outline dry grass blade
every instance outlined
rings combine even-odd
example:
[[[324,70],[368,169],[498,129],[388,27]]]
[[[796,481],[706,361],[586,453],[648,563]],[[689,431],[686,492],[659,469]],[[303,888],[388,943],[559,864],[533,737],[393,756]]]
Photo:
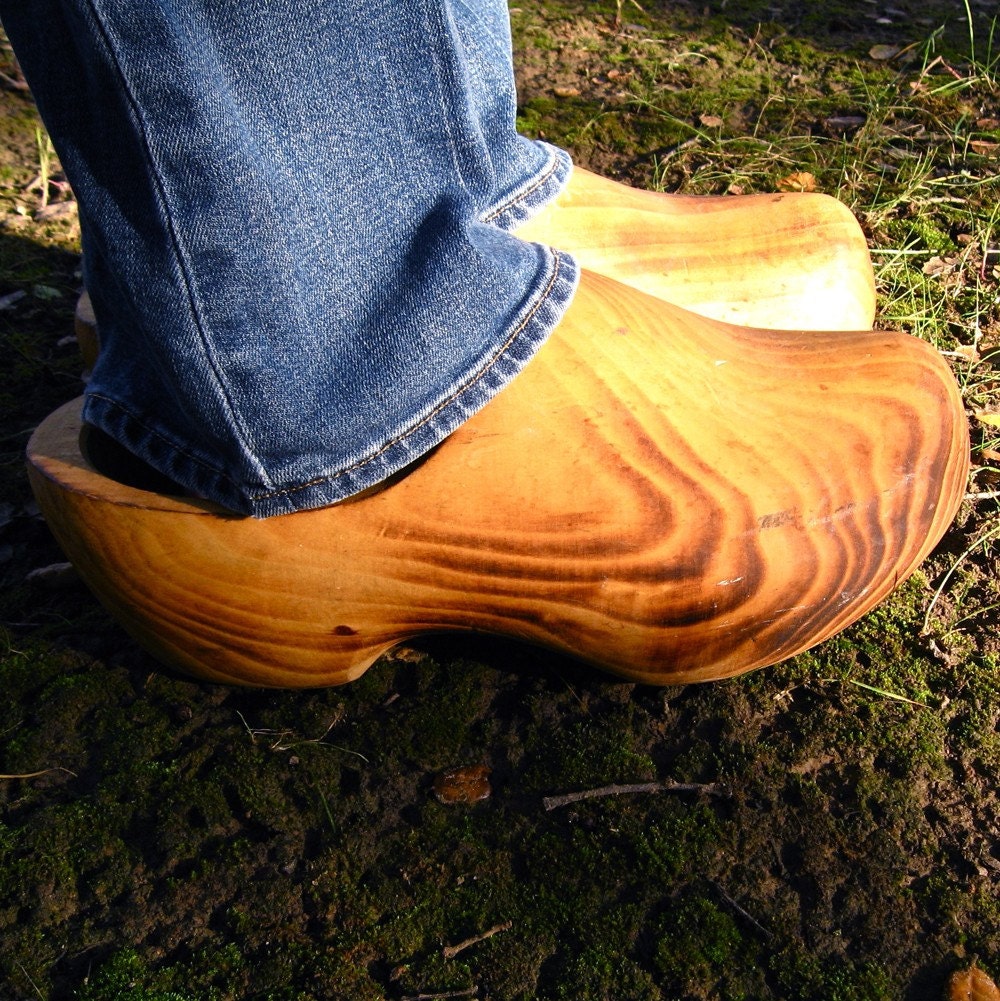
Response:
[[[0,780],[10,781],[17,780],[24,780],[39,777],[56,772],[60,772],[71,776],[75,778],[78,775],[68,769],[58,766],[27,773],[20,773],[0,774]]]

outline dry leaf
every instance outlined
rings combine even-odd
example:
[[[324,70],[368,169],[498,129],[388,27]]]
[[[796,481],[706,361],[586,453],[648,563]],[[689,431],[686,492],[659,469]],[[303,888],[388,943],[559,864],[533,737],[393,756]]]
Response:
[[[1000,481],[1000,471],[990,467],[979,466],[975,471],[977,488],[993,490]],[[996,458],[1000,458],[999,454]]]
[[[556,97],[563,98],[577,97],[581,93],[579,89],[574,87],[557,87],[552,91]]]
[[[63,201],[52,203],[38,209],[34,214],[35,221],[51,221],[57,219],[76,217],[78,211],[78,207],[76,201]]]
[[[389,651],[383,656],[388,660],[414,664],[421,663],[427,659],[427,655],[418,650],[404,645],[400,645]]]
[[[991,131],[1000,129],[1000,119],[994,118],[981,118],[976,121],[977,128],[988,131]]]
[[[0,297],[0,311],[10,309],[28,294],[22,290],[18,290]]]
[[[438,800],[444,804],[473,803],[489,798],[492,792],[489,780],[490,770],[486,765],[475,765],[451,768],[437,775],[433,783],[433,791]]]
[[[956,972],[950,980],[946,997],[946,1001],[1000,1001],[1000,991],[992,980],[983,971],[974,966],[968,970]]]
[[[811,192],[816,190],[816,180],[814,175],[808,172],[796,172],[785,177],[778,181],[777,186],[779,190],[793,192]]]
[[[975,363],[981,359],[977,348],[973,345],[965,345],[959,344],[953,349],[953,354],[967,361]]]
[[[980,450],[979,457],[987,461],[992,462],[1000,463],[1000,452],[990,449],[985,448]]]
[[[25,577],[26,582],[46,590],[60,590],[75,586],[79,583],[79,578],[71,563],[65,562],[37,568],[29,572]]]
[[[986,156],[996,155],[1000,148],[1000,143],[996,142],[980,140],[970,140],[969,146],[975,153]]]
[[[938,256],[934,256],[928,260],[922,268],[923,274],[930,276],[948,274],[952,272],[958,262],[956,258],[943,258]]]
[[[993,427],[1000,428],[1000,412],[996,412],[981,410],[976,410],[973,415],[981,423]]]
[[[888,44],[875,44],[869,51],[869,56],[874,60],[883,61],[892,59],[902,51],[900,46]]]
[[[709,128],[717,128],[722,127],[724,123],[722,118],[716,115],[704,114],[699,116],[699,121],[702,126]]]

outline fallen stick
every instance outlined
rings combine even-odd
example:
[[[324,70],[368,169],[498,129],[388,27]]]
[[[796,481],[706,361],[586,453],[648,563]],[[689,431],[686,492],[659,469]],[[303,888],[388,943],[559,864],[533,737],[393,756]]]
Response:
[[[723,796],[729,794],[717,784],[660,782],[647,782],[637,784],[613,785],[543,798],[543,804],[546,811],[584,800],[627,794],[669,792],[694,792]]]
[[[513,923],[509,920],[490,928],[486,932],[465,940],[453,946],[446,946],[443,950],[443,958],[448,960],[453,958],[466,949],[499,933],[510,929]]]
[[[0,774],[0,780],[18,780],[29,779],[42,776],[54,772],[63,772],[73,777],[77,777],[76,773],[61,767],[52,767],[37,771],[28,773]]]
[[[423,993],[404,997],[400,1001],[438,1001],[438,999],[446,999],[475,996],[478,992],[478,985],[465,990],[430,994]]]

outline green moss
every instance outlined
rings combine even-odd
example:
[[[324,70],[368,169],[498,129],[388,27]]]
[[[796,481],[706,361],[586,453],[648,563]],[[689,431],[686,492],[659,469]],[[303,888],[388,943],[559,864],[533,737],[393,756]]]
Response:
[[[724,837],[718,816],[707,804],[700,803],[690,807],[681,803],[667,803],[659,810],[657,819],[648,825],[643,825],[635,832],[638,852],[643,869],[647,871],[649,879],[666,884],[684,874],[698,871],[718,849]]]
[[[824,964],[818,957],[796,950],[776,957],[776,971],[783,997],[791,1001],[809,1001],[819,997],[833,1001],[893,1001],[899,996],[898,989],[885,970],[876,964],[854,962],[845,957],[833,964]]]
[[[566,789],[585,788],[610,784],[646,781],[655,777],[656,771],[651,759],[637,744],[622,735],[629,732],[627,719],[630,713],[623,711],[600,720],[588,717],[573,721],[567,720],[554,732],[539,731],[526,748],[527,766],[521,779],[527,792],[552,793],[556,775]]]
[[[159,988],[155,983],[169,978],[169,974],[152,974],[135,950],[122,950],[114,955],[102,965],[86,985],[76,993],[77,1001],[214,1001],[215,993],[198,995]]]
[[[675,992],[700,994],[713,989],[722,974],[724,987],[719,996],[735,999],[752,996],[732,982],[738,980],[724,972],[742,970],[752,963],[753,948],[748,944],[732,916],[704,897],[689,892],[674,902],[654,930],[654,963],[666,982],[674,987]]]

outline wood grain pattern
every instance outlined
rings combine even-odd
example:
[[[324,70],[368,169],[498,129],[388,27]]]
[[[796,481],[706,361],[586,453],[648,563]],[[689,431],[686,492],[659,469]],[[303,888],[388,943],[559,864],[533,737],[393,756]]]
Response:
[[[564,192],[515,232],[523,238],[571,252],[581,266],[703,315],[735,324],[793,330],[805,326],[834,330],[870,330],[875,314],[875,284],[866,238],[850,209],[830,196],[809,193],[732,196],[670,195],[631,188],[576,167]]]
[[[256,685],[307,686],[349,682],[397,642],[431,631],[468,630],[506,635],[556,648],[635,680],[663,684],[724,677],[784,659],[834,634],[870,608],[916,567],[947,528],[963,495],[968,469],[968,434],[957,387],[937,353],[918,340],[894,333],[811,333],[747,330],[704,319],[587,273],[568,314],[525,371],[494,400],[405,475],[380,491],[333,507],[260,521],[229,514],[206,502],[147,493],[113,483],[90,468],[79,449],[79,403],[69,404],[42,424],[29,445],[31,480],[43,512],[66,553],[106,606],[155,656],[205,678]]]

